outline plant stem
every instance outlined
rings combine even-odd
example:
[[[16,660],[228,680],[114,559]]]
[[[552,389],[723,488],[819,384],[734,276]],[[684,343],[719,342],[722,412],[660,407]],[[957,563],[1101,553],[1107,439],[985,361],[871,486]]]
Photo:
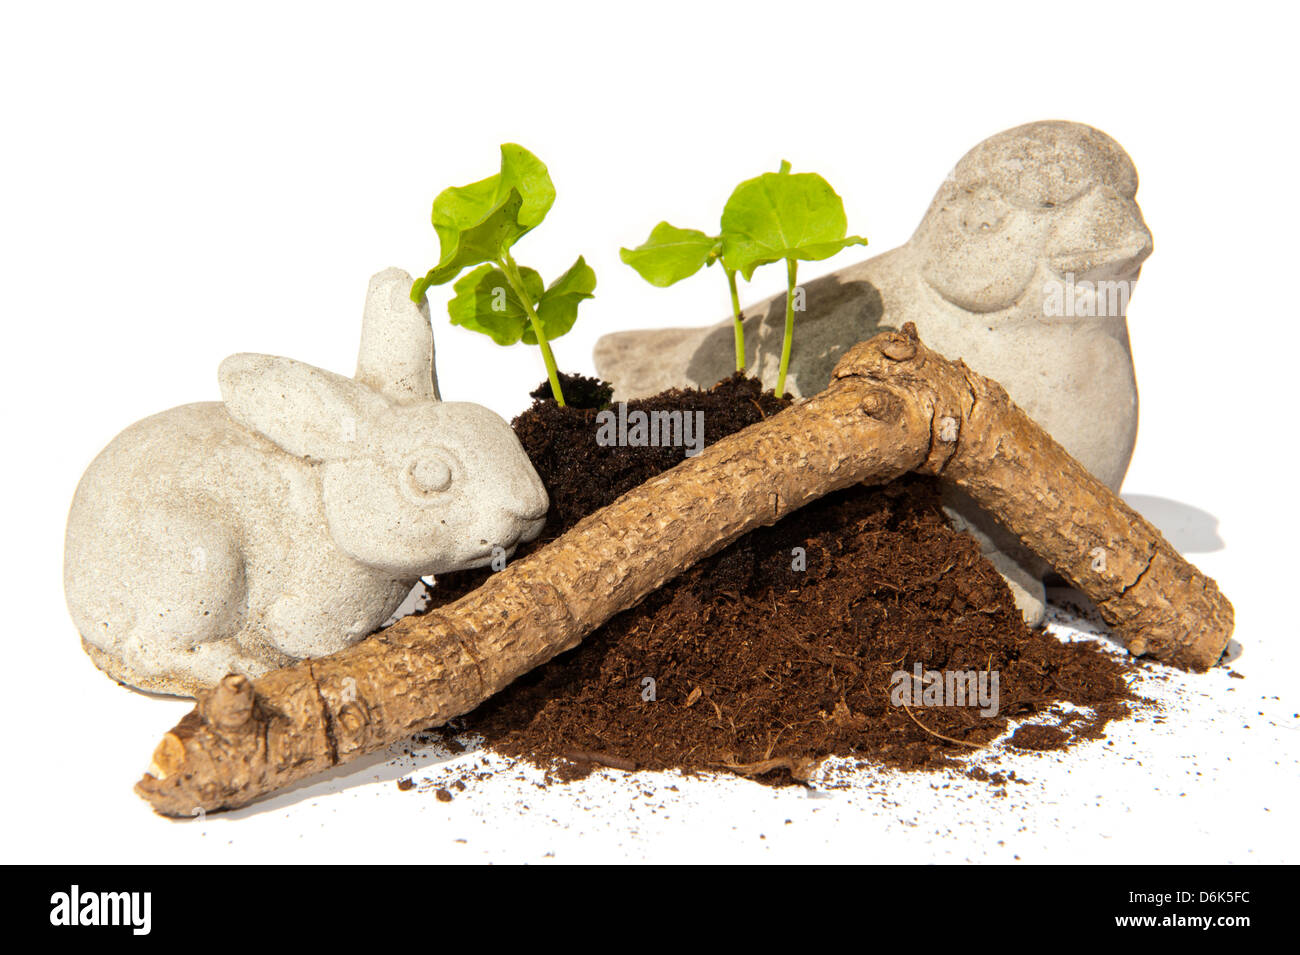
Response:
[[[736,363],[736,371],[745,373],[745,355],[743,321],[742,311],[739,302],[735,270],[728,269],[724,267],[729,285],[733,313]]]
[[[521,274],[511,254],[507,250],[502,252],[502,258],[496,263],[502,271],[525,312],[536,337],[546,366],[548,378],[555,401],[561,407],[566,406],[559,379],[555,360],[539,319],[534,309]]]
[[[777,384],[775,390],[775,397],[783,397],[793,337],[794,315],[793,298],[797,281],[797,260],[793,258],[787,258],[787,264],[788,286],[786,304],[784,337]]]

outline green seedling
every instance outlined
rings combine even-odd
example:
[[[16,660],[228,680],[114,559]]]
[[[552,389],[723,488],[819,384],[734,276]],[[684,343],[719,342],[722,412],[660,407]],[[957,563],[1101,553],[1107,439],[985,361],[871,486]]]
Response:
[[[731,297],[737,370],[745,372],[743,317],[737,289],[736,274],[749,281],[757,267],[783,260],[787,263],[788,284],[783,348],[775,394],[783,396],[792,345],[798,260],[823,260],[852,245],[867,244],[865,237],[847,236],[847,222],[842,201],[823,177],[813,173],[791,174],[789,162],[783,162],[778,173],[767,173],[738,185],[724,207],[719,236],[710,236],[698,230],[677,228],[665,221],[655,226],[646,242],[633,249],[621,249],[620,258],[654,286],[667,287],[698,272],[701,268],[720,263],[728,282]]]
[[[510,252],[516,242],[542,222],[555,200],[555,189],[545,165],[530,152],[517,144],[502,144],[500,172],[470,185],[447,188],[434,199],[431,219],[440,243],[440,262],[411,286],[411,300],[422,301],[429,287],[456,280],[448,309],[452,323],[486,334],[502,346],[521,342],[540,347],[553,395],[558,405],[565,404],[550,341],[568,332],[575,323],[580,302],[593,296],[597,277],[581,256],[561,277],[547,287],[536,270],[518,265]]]
[[[777,173],[765,173],[738,185],[724,207],[721,222],[721,257],[724,268],[740,273],[748,282],[758,267],[783,260],[787,266],[787,289],[784,336],[775,395],[780,398],[784,393],[793,337],[798,262],[827,259],[849,246],[868,244],[865,238],[847,235],[847,221],[841,198],[823,177],[814,173],[792,174],[790,163],[783,161]]]
[[[698,230],[677,228],[664,220],[654,227],[647,241],[634,249],[620,249],[620,260],[633,268],[647,281],[657,287],[667,287],[698,272],[701,268],[721,262],[722,236],[710,236]],[[724,262],[723,269],[729,286],[733,319],[736,362],[736,370],[743,373],[745,368],[743,317],[739,301],[735,270],[727,267]]]

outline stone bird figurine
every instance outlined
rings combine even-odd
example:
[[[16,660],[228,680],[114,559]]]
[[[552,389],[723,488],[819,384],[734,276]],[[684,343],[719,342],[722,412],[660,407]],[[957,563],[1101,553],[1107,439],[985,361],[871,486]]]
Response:
[[[797,317],[787,388],[795,396],[823,390],[836,362],[852,344],[912,321],[928,346],[1004,384],[1014,401],[1103,482],[1118,491],[1137,438],[1138,397],[1126,323],[1128,299],[1153,242],[1135,198],[1138,181],[1134,164],[1117,142],[1095,128],[1073,122],[1045,121],[1017,127],[990,137],[966,153],[943,183],[913,236],[905,245],[805,284],[805,311]],[[593,352],[598,373],[616,386],[618,399],[645,396],[673,386],[708,387],[733,372],[733,323],[728,319],[714,326],[614,333],[600,338]],[[956,490],[946,488],[946,505],[957,526],[973,532],[1008,583],[1028,623],[1037,624],[1044,614],[1043,564]],[[770,387],[775,384],[783,333],[785,293],[745,310],[746,365]]]
[[[218,375],[223,401],[185,405],[140,421],[119,434],[92,462],[75,492],[65,536],[65,590],[69,609],[91,659],[116,680],[146,690],[191,696],[232,671],[252,678],[296,660],[328,654],[359,641],[383,624],[421,576],[484,565],[541,532],[549,502],[543,485],[509,424],[481,405],[440,401],[435,380],[433,341],[428,308],[410,302],[411,276],[391,268],[372,278],[366,299],[357,372],[352,379],[286,358],[239,353],[222,362]]]

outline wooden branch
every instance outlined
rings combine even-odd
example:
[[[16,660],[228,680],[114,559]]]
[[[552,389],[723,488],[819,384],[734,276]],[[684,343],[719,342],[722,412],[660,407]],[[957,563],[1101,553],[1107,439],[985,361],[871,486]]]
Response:
[[[857,345],[843,358],[829,389],[719,442],[594,513],[542,550],[494,575],[477,590],[427,616],[410,617],[344,651],[269,673],[253,682],[229,675],[163,738],[136,790],[162,814],[179,816],[234,807],[465,713],[523,674],[565,650],[696,562],[757,527],[771,523],[822,495],[859,483],[883,483],[914,470],[954,480],[1090,597],[1130,650],[1201,670],[1216,662],[1232,630],[1232,610],[1213,582],[1185,562],[1154,529],[1074,461],[1010,401],[1002,387],[927,349],[910,326]]]
[[[835,383],[856,381],[884,386],[929,416],[935,440],[926,461],[915,470],[940,476],[960,487],[1096,604],[1103,618],[1134,655],[1147,654],[1185,669],[1206,670],[1219,659],[1233,630],[1233,609],[1212,581],[1183,559],[1153,526],[1096,479],[1011,401],[1002,386],[969,370],[962,362],[950,362],[922,345],[909,324],[903,332],[879,336],[849,352],[834,370]]]

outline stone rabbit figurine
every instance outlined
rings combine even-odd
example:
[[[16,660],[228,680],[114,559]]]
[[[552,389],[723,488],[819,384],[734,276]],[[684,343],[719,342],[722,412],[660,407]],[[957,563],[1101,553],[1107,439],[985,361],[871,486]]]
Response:
[[[65,591],[72,618],[93,661],[113,678],[138,688],[190,697],[232,671],[252,677],[299,659],[332,653],[358,641],[383,625],[421,576],[486,564],[540,533],[549,504],[545,489],[509,425],[482,405],[440,401],[435,378],[429,310],[410,301],[411,276],[391,268],[372,278],[366,299],[357,372],[351,379],[286,358],[237,353],[222,362],[218,375],[223,402],[188,404],[140,421],[117,436],[92,462],[77,488],[68,521],[65,548]]]
[[[833,367],[852,344],[911,321],[929,346],[1004,384],[1013,400],[1104,483],[1117,491],[1128,467],[1137,433],[1138,395],[1126,320],[1128,300],[1153,243],[1136,199],[1137,171],[1123,148],[1100,130],[1078,123],[1046,120],[1000,132],[970,149],[943,182],[913,237],[904,245],[806,284],[806,311],[797,317],[787,385],[792,395],[811,395],[827,387]],[[635,398],[675,386],[709,387],[734,369],[732,321],[708,327],[619,332],[600,338],[593,354],[599,375],[615,384],[617,398]],[[1038,623],[1044,615],[1043,563],[953,487],[944,486],[948,512],[958,526],[973,533],[1006,580],[1028,623]],[[775,383],[784,330],[785,295],[778,295],[745,311],[746,367],[769,387]]]

